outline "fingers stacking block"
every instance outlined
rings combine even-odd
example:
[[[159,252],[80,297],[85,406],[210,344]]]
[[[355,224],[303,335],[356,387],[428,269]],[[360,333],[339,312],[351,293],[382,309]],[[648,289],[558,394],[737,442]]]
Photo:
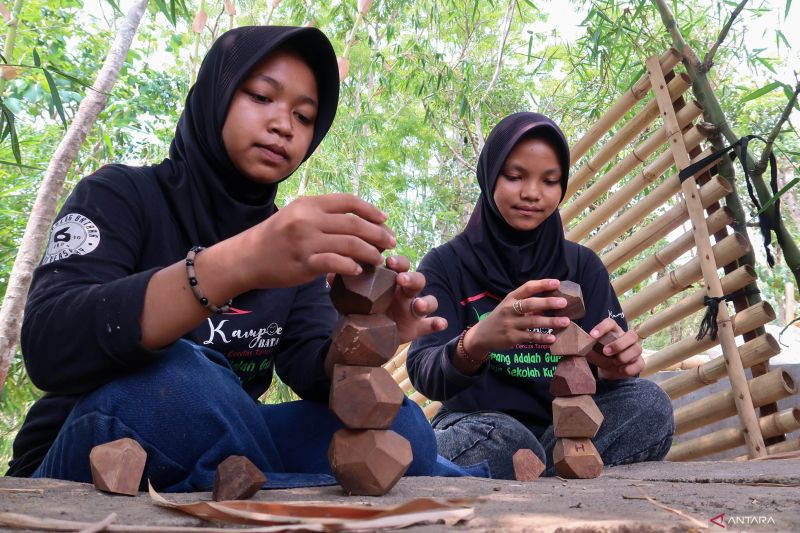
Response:
[[[554,343],[550,345],[550,353],[553,355],[584,356],[592,349],[597,341],[588,334],[573,321],[565,328],[553,331],[556,338]]]
[[[146,453],[136,440],[124,438],[93,447],[89,456],[91,471],[94,484],[97,489],[107,492],[135,496],[138,492],[146,461]]]
[[[584,357],[576,356],[562,356],[559,361],[550,384],[550,393],[555,397],[582,395],[591,395],[596,393],[596,381],[592,373],[588,363]]]
[[[573,320],[582,319],[585,315],[585,309],[580,285],[570,281],[561,281],[559,289],[545,293],[543,296],[548,297],[561,297],[567,299],[567,306],[561,309],[551,311],[556,316],[565,316]]]
[[[404,399],[404,394],[386,369],[378,367],[335,365],[333,372],[329,406],[345,427],[355,429],[388,429],[397,414]]]
[[[512,458],[515,475],[515,479],[519,481],[533,481],[540,477],[541,473],[545,470],[545,466],[536,454],[529,449],[521,449],[514,453]]]
[[[353,315],[340,317],[331,334],[332,342],[326,358],[326,369],[330,376],[334,364],[341,364],[363,366],[382,366],[394,355],[399,345],[399,341],[396,324],[386,315]]]
[[[360,430],[342,429],[334,433],[329,449],[328,455],[333,473],[345,492],[357,495],[379,496],[388,492],[404,474],[413,459],[411,447],[407,440],[391,430]]]
[[[603,354],[603,348],[607,345],[618,339],[621,336],[618,333],[611,331],[605,334],[598,339],[592,349],[599,354]]]
[[[258,492],[266,481],[265,475],[250,460],[243,456],[232,455],[219,464],[216,471],[212,495],[213,501],[239,500],[248,499]]]
[[[553,459],[556,470],[561,477],[573,479],[585,479],[596,478],[601,474],[603,467],[602,459],[590,439],[577,439],[563,438],[557,440],[553,452]]]
[[[594,438],[604,418],[601,412],[591,397],[587,395],[555,398],[552,404],[554,431],[556,437],[583,438]]]
[[[336,275],[331,288],[330,297],[337,310],[342,314],[373,314],[385,312],[391,303],[394,293],[396,277],[396,272],[381,266],[363,265],[363,272],[356,276],[348,276]]]

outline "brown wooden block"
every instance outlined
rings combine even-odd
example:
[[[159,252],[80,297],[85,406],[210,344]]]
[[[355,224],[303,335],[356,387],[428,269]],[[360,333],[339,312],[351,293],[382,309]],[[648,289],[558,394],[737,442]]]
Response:
[[[372,367],[341,365],[335,365],[332,378],[329,406],[345,427],[353,429],[388,429],[398,412],[405,396],[402,391],[387,370],[381,367]]]
[[[554,396],[558,397],[580,395],[591,395],[596,393],[596,381],[585,357],[577,356],[562,356],[559,361],[550,384],[550,393]]]
[[[334,475],[346,493],[357,495],[379,496],[387,493],[405,473],[413,458],[410,442],[392,430],[362,430],[342,429],[334,433],[328,452],[328,456]]]
[[[568,356],[585,356],[592,348],[597,341],[587,333],[574,322],[571,322],[567,327],[559,330],[555,330],[553,334],[556,338],[555,342],[549,346],[551,355]]]
[[[94,484],[96,488],[106,492],[136,496],[140,486],[147,456],[145,451],[137,441],[129,438],[123,438],[111,442],[93,447],[89,456],[91,471]]]
[[[556,470],[561,477],[573,479],[585,479],[596,478],[601,474],[603,467],[602,459],[589,438],[578,439],[562,438],[557,440],[553,452],[553,459]]]
[[[250,498],[259,491],[266,481],[264,473],[253,464],[246,456],[232,455],[218,465],[215,476],[212,497],[214,501],[241,500]]]
[[[569,281],[561,281],[559,289],[545,293],[541,296],[546,297],[561,297],[567,299],[567,307],[556,310],[551,310],[554,316],[564,316],[574,320],[582,319],[585,315],[585,308],[582,296],[581,288],[579,284]]]
[[[519,449],[512,458],[515,475],[515,479],[521,481],[533,481],[539,478],[542,473],[545,469],[545,466],[536,454],[529,449]]]
[[[621,335],[613,331],[609,331],[598,339],[592,349],[597,353],[603,355],[603,348],[607,345],[618,339]]]
[[[587,395],[569,397],[561,397],[555,398],[552,404],[554,432],[556,437],[583,438],[594,438],[604,418],[591,396]]]
[[[381,366],[393,357],[399,345],[399,340],[396,324],[386,315],[376,314],[374,315],[356,315],[342,316],[336,324],[331,334],[332,342],[326,358],[326,371],[332,376],[333,365],[340,364],[363,366]]]
[[[338,311],[343,314],[373,314],[385,312],[391,303],[394,293],[397,273],[383,266],[362,265],[364,271],[356,276],[348,276],[336,275],[332,284],[330,294],[331,300]]]

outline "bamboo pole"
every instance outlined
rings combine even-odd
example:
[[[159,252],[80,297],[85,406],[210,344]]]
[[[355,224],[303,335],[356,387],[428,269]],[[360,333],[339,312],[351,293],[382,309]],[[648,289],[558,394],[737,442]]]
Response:
[[[675,428],[675,434],[679,435],[737,414],[737,409],[734,401],[738,395],[731,389],[726,389],[717,393],[700,399],[690,404],[680,407],[674,411]],[[796,393],[797,389],[793,380],[787,371],[783,369],[775,369],[764,375],[754,378],[748,382],[748,391],[751,398],[751,409],[769,403],[775,402]]]
[[[673,400],[713,383],[726,375],[726,367],[724,358],[720,356],[707,362],[693,370],[681,373],[658,384]],[[750,368],[765,361],[780,352],[780,346],[776,339],[770,334],[763,334],[744,343],[739,349],[743,367]]]
[[[409,378],[406,366],[404,365],[392,372],[392,377],[398,384],[403,381]]]
[[[741,446],[746,442],[741,427],[731,427],[721,429],[693,439],[674,444],[669,451],[665,459],[669,461],[688,461]],[[800,408],[794,407],[780,412],[763,417],[759,419],[759,424],[763,437],[768,438],[784,435],[800,428]]]
[[[594,156],[575,172],[571,174],[565,197],[569,198],[587,182],[639,134],[659,116],[658,106],[655,101],[651,101],[606,142]],[[667,138],[662,127],[648,138],[641,146],[637,154],[642,159],[634,159],[637,163],[642,162],[659,147],[667,142]],[[691,86],[691,79],[686,74],[680,74],[671,80],[668,86],[670,97],[674,100],[681,97]],[[679,121],[683,121],[683,126],[688,124],[702,112],[700,105],[694,104],[681,110]],[[582,207],[570,208],[570,219],[576,215],[585,208],[587,204]]]
[[[611,273],[633,257],[657,242],[688,219],[685,202],[681,199],[669,210],[622,241],[616,246],[601,256],[601,260]],[[701,199],[704,206],[710,205],[727,195],[733,189],[724,178],[716,176],[703,185],[700,190]]]
[[[705,294],[705,290],[701,288],[652,316],[637,326],[636,330],[640,339],[644,339],[701,309],[704,305],[703,301]],[[724,293],[729,294],[743,288],[757,279],[755,271],[750,266],[746,265],[738,268],[721,279]]]
[[[699,341],[693,336],[674,343],[644,359],[645,367],[641,372],[641,377],[646,377],[677,363],[689,357],[703,352],[720,342],[719,336],[715,341],[708,335]],[[775,319],[775,312],[767,302],[762,301],[736,314],[731,321],[734,335],[739,335],[751,331],[768,323]]]
[[[800,438],[793,438],[795,439],[788,440],[766,447],[768,457],[774,455],[785,453],[794,452],[800,449]],[[734,461],[745,461],[750,459],[747,455],[742,455],[733,458]]]
[[[409,399],[417,404],[417,405],[422,406],[427,400],[427,398],[419,392],[418,391],[414,391],[411,395],[410,393]]]
[[[745,434],[746,447],[751,458],[765,456],[765,446],[750,396],[750,392],[731,326],[727,305],[723,302],[719,307],[717,315],[718,334],[724,357],[728,364],[728,374],[731,384],[736,410]],[[724,296],[717,270],[717,263],[711,250],[710,238],[705,221],[704,210],[700,200],[698,188],[694,176],[690,176],[681,185],[687,207],[695,234],[699,258],[709,296],[718,298]],[[657,100],[665,122],[673,133],[670,138],[670,144],[678,169],[684,169],[689,165],[690,159],[676,120],[672,102],[666,90],[666,85],[658,58],[654,56],[648,59],[646,63],[653,91]]]
[[[641,260],[627,272],[614,280],[612,286],[617,296],[624,293],[655,272],[666,268],[675,260],[694,247],[694,234],[689,230],[661,249]],[[710,233],[715,233],[733,222],[733,214],[728,210],[724,208],[716,211],[708,217],[707,224]],[[702,306],[702,297],[700,301]]]
[[[657,187],[600,229],[596,234],[586,241],[584,245],[594,250],[600,250],[611,242],[643,220],[680,191],[680,184],[677,173],[666,178]],[[643,175],[639,175],[619,190],[614,192],[614,199],[618,197],[626,203],[649,184],[641,180]],[[713,152],[709,148],[699,153],[692,161],[699,160]],[[710,163],[706,168],[712,167],[715,163]]]
[[[428,420],[432,419],[435,414],[437,413],[441,406],[441,403],[436,401],[432,401],[423,407],[423,412]]]
[[[410,346],[410,343],[406,343],[398,347],[393,357],[386,363],[382,366],[389,372],[394,375],[397,370],[405,367],[405,363],[407,358],[408,350]]]
[[[408,395],[413,388],[413,386],[410,381],[410,379],[406,379],[398,383],[399,388],[402,390],[405,395]]]
[[[674,157],[668,149],[646,166],[633,178],[604,201],[596,204],[595,209],[586,215],[581,221],[566,232],[567,239],[576,242],[582,239],[594,229],[610,218],[647,186],[662,176],[668,169],[674,165]],[[694,126],[686,132],[685,141],[687,146],[691,149],[699,146],[705,136]],[[616,174],[609,173],[592,186],[593,190],[596,186],[609,190],[614,183],[610,183],[611,179],[618,179]]]
[[[571,149],[571,165],[575,164],[605,133],[640,100],[647,94],[651,87],[649,74],[644,74],[630,89],[609,108],[605,115],[590,128],[586,133]],[[680,60],[680,55],[675,49],[671,48],[659,58],[659,64],[664,73],[672,70]]]
[[[631,321],[650,309],[662,303],[672,296],[687,288],[702,277],[700,256],[696,256],[685,264],[671,271],[666,275],[622,302],[621,306],[627,320]],[[747,241],[741,234],[735,233],[726,237],[712,247],[710,251],[719,264],[728,264],[743,256],[749,249]]]

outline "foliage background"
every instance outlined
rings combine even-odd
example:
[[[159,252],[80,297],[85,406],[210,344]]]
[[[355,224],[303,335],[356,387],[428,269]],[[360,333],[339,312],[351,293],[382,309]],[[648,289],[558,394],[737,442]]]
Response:
[[[643,72],[646,57],[663,52],[671,44],[652,2],[613,0],[550,2],[484,0],[376,0],[353,36],[349,73],[344,81],[336,123],[316,154],[281,189],[279,201],[285,204],[300,195],[340,191],[357,193],[387,211],[400,243],[397,250],[416,263],[427,250],[454,236],[462,227],[478,194],[473,171],[484,137],[501,116],[517,111],[538,109],[557,120],[574,143]],[[116,1],[18,0],[3,7],[18,17],[4,16],[3,62],[22,67],[3,67],[0,83],[3,118],[0,173],[0,294],[4,288],[44,168],[105,56],[119,22]],[[234,0],[235,16],[230,17],[222,0],[158,0],[152,2],[110,99],[69,174],[65,196],[77,180],[108,162],[153,163],[164,157],[198,62],[215,37],[232,25],[263,23],[300,25],[311,22],[328,34],[340,56],[346,47],[358,12],[355,0]],[[790,0],[750,2],[717,55],[711,80],[736,132],[766,135],[788,100],[781,84],[795,84],[791,72],[800,66],[790,27],[800,19]],[[30,404],[40,394],[28,381],[18,353],[0,397],[0,472],[5,470],[12,440]],[[701,55],[708,49],[735,4],[727,1],[694,0],[672,4],[684,35]],[[800,162],[800,139],[790,118],[777,143],[782,184],[792,179]],[[779,255],[776,269],[758,266],[764,298],[780,308],[789,274]],[[791,233],[797,238],[800,209],[793,191],[782,200]],[[684,325],[648,339],[645,347],[656,349],[682,336]],[[201,8],[209,18],[199,34],[191,30],[192,22]],[[290,393],[279,385],[271,390],[266,401],[283,401]],[[12,38],[10,20],[17,20],[16,36]],[[49,82],[38,62],[52,75]]]

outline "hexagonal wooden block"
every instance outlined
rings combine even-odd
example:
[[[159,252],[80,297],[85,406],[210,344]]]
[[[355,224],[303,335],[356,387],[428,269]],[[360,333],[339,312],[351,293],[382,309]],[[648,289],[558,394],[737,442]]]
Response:
[[[357,495],[379,496],[387,493],[405,473],[413,459],[410,442],[392,430],[362,430],[342,429],[334,433],[328,452],[328,456],[334,475],[346,493]]]
[[[248,499],[258,492],[267,480],[263,472],[246,457],[237,455],[231,455],[218,465],[215,476],[212,497],[214,501],[240,500]]]
[[[326,371],[331,375],[334,364],[341,364],[363,366],[381,366],[393,357],[399,345],[399,341],[396,324],[387,315],[378,314],[374,315],[356,315],[342,316],[336,324],[331,334],[332,342],[326,358]]]
[[[576,324],[573,321],[567,327],[559,330],[555,330],[553,334],[556,338],[555,342],[549,346],[551,355],[568,356],[585,356],[592,348],[597,341]]]
[[[348,276],[336,275],[332,284],[330,294],[331,300],[338,311],[343,314],[371,314],[382,313],[387,310],[393,298],[397,273],[383,266],[362,265],[364,271],[356,276]]]
[[[565,316],[573,320],[582,319],[585,315],[585,308],[580,285],[571,281],[561,281],[559,288],[554,291],[550,291],[541,295],[544,297],[561,297],[567,299],[567,307],[556,310],[551,310],[554,316]]]
[[[95,487],[100,490],[113,493],[136,496],[138,492],[147,457],[146,453],[138,442],[129,438],[123,438],[111,442],[93,447],[89,456],[92,477]]]
[[[388,371],[381,367],[372,367],[341,365],[335,365],[332,378],[329,406],[345,427],[353,429],[388,429],[398,412],[405,396]]]
[[[602,459],[589,438],[576,439],[563,438],[557,440],[553,452],[553,459],[556,470],[561,477],[573,479],[585,479],[596,478],[601,474],[603,467]]]
[[[512,459],[515,475],[515,479],[521,481],[533,481],[539,478],[542,473],[545,469],[545,466],[536,454],[531,449],[520,449],[513,455]]]
[[[550,391],[552,395],[557,397],[581,395],[591,395],[596,393],[596,381],[594,376],[585,357],[577,356],[562,356],[559,361],[550,384]]]
[[[556,437],[583,438],[594,438],[604,418],[591,396],[586,395],[570,397],[557,397],[552,403],[554,433]]]
[[[603,348],[607,345],[618,339],[621,335],[613,331],[609,331],[598,339],[592,349],[599,354],[603,355]]]

